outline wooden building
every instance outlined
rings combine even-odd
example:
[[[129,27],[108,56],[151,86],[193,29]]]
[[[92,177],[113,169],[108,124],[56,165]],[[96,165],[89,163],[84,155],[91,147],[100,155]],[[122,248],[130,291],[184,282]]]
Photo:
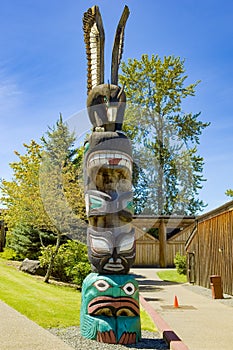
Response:
[[[196,222],[185,230],[189,235],[185,247],[188,257],[188,278],[190,282],[208,288],[210,287],[210,275],[220,275],[222,282],[223,292],[228,294],[233,295],[233,200],[216,209],[197,218]]]
[[[174,266],[174,258],[177,252],[181,254],[185,254],[185,243],[188,237],[188,233],[183,233],[185,228],[191,225],[195,222],[195,217],[191,216],[135,216],[132,223],[135,229],[136,239],[136,257],[134,266],[169,267]],[[156,238],[147,232],[149,228],[154,228],[158,229],[158,238]],[[169,235],[168,232],[177,232],[178,233]]]

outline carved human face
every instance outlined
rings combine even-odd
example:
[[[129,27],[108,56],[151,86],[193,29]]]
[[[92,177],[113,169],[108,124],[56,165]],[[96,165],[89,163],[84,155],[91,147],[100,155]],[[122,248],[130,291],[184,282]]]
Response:
[[[127,274],[135,259],[136,249],[134,231],[135,230],[131,228],[131,224],[127,224],[122,226],[107,229],[103,228],[89,227],[87,232],[88,250],[88,256],[91,263],[95,271],[98,271],[99,273],[112,274]]]

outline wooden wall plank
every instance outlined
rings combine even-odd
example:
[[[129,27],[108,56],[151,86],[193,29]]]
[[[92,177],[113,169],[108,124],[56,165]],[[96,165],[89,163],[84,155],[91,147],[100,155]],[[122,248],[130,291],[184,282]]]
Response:
[[[210,286],[210,275],[220,275],[222,280],[223,292],[228,294],[233,295],[233,210],[229,209],[228,210],[217,215],[215,210],[215,216],[210,216],[198,223],[197,227],[197,231],[195,235],[187,248],[187,252],[194,252],[195,256],[195,273],[196,283],[202,286],[209,288]]]

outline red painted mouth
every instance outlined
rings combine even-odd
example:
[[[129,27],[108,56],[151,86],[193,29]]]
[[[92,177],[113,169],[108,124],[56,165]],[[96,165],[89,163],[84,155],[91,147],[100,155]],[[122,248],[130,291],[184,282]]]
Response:
[[[120,297],[116,298],[107,296],[100,296],[102,297],[97,297],[90,302],[88,306],[88,314],[94,316],[110,316],[108,317],[124,316],[128,317],[137,316],[140,314],[139,305],[137,301],[131,298],[127,297]]]
[[[109,165],[118,165],[119,163],[122,159],[123,158],[113,158],[108,160]]]

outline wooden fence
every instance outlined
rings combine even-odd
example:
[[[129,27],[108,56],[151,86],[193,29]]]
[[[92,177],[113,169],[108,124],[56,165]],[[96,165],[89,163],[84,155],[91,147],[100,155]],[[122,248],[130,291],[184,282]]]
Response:
[[[156,267],[160,266],[159,258],[160,252],[160,245],[159,240],[137,228],[135,228],[136,234],[136,257],[134,266],[151,266]],[[165,251],[166,263],[166,267],[174,267],[174,258],[177,252],[183,255],[185,254],[185,243],[187,239],[187,234],[183,234],[182,231],[166,241]]]

